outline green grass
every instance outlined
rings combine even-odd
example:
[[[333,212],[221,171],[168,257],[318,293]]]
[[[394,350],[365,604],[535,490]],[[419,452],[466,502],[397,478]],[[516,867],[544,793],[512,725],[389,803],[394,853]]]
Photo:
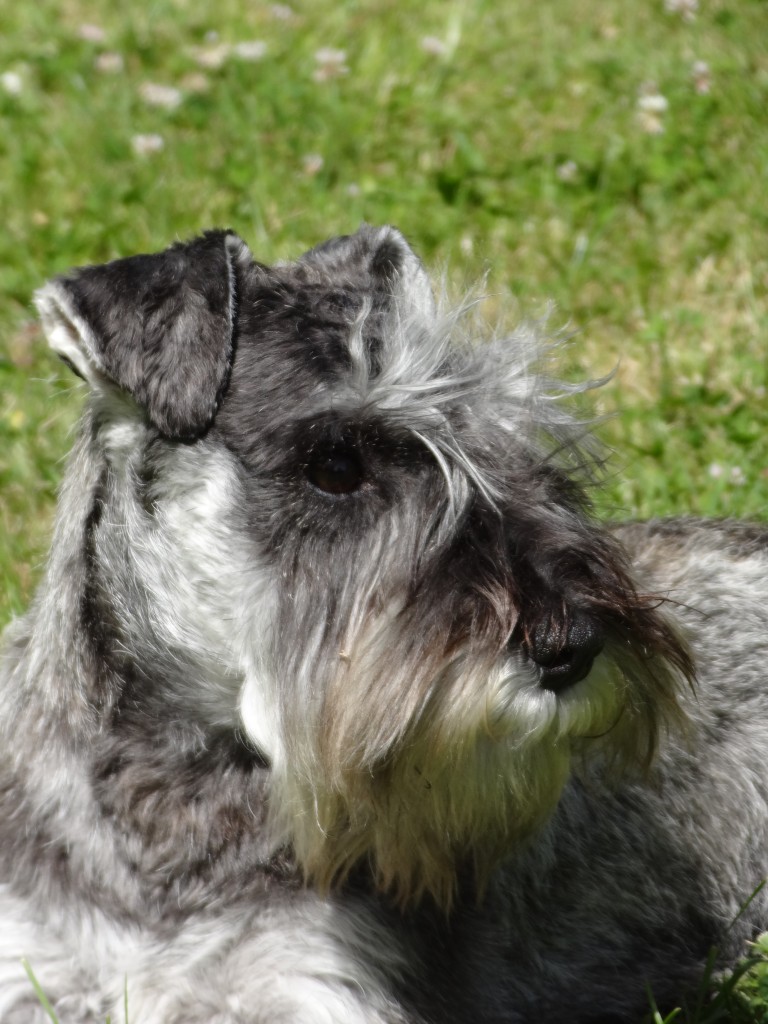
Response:
[[[397,223],[430,264],[445,269],[458,290],[485,274],[498,307],[535,315],[550,298],[558,305],[555,320],[578,328],[566,374],[599,376],[618,366],[614,380],[595,397],[603,435],[617,453],[599,508],[608,515],[697,513],[768,518],[768,202],[768,5],[765,0],[703,0],[693,21],[665,10],[663,0],[629,3],[625,0],[363,0],[305,0],[285,19],[267,4],[225,0],[165,0],[122,6],[99,0],[38,0],[33,4],[4,4],[0,13],[0,159],[0,396],[0,623],[23,607],[39,577],[61,465],[82,396],[45,348],[30,305],[31,292],[48,277],[72,265],[151,250],[215,225],[234,227],[264,262],[293,256],[330,234],[353,230],[361,220]],[[141,91],[146,82],[177,87],[182,100],[173,110],[150,105]],[[638,107],[639,96],[656,91],[668,100],[653,134]],[[341,73],[316,81],[321,48],[345,50]],[[262,60],[249,61],[220,47],[256,39],[267,44]],[[162,150],[137,155],[134,138],[160,135]],[[698,92],[692,68],[697,60],[709,65],[709,90]],[[101,28],[103,40],[88,40],[84,24]]]
[[[45,992],[40,984],[29,963],[26,959],[22,959],[22,964],[41,1006],[53,1024],[59,1024],[58,1017]]]

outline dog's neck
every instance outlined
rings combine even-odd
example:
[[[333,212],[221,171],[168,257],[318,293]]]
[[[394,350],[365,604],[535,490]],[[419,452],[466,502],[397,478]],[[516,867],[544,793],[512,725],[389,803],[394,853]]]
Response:
[[[2,698],[11,709],[4,726],[14,733],[14,749],[33,746],[39,754],[22,773],[9,769],[28,793],[22,832],[40,837],[39,845],[4,843],[15,873],[39,877],[34,865],[55,859],[63,895],[76,882],[99,894],[100,903],[134,905],[138,896],[146,912],[182,915],[212,899],[242,897],[242,862],[248,863],[252,887],[262,890],[277,878],[281,884],[295,875],[289,854],[273,845],[264,826],[270,771],[260,754],[243,743],[232,728],[216,728],[192,711],[186,717],[180,707],[161,715],[162,700],[147,700],[153,688],[167,694],[169,688],[154,668],[119,656],[122,644],[103,584],[104,567],[95,559],[95,535],[102,520],[115,513],[105,481],[109,471],[102,452],[93,443],[94,417],[87,411],[71,456],[61,493],[52,551],[38,594],[26,616],[9,627],[5,657],[10,668],[10,686]]]

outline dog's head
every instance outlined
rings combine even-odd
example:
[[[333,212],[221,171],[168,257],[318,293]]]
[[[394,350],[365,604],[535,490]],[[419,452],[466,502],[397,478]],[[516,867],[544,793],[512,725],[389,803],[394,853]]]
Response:
[[[637,592],[619,546],[592,520],[583,488],[596,464],[583,428],[566,409],[569,391],[539,369],[552,350],[533,326],[484,342],[466,315],[439,312],[422,265],[397,230],[364,227],[355,235],[326,242],[290,265],[260,266],[234,234],[216,231],[165,252],[83,269],[50,283],[37,296],[50,343],[93,387],[88,425],[92,456],[101,460],[100,515],[89,540],[96,591],[120,650],[153,682],[143,696],[161,714],[189,714],[219,727],[243,729],[272,765],[271,809],[276,838],[289,838],[308,877],[325,888],[367,858],[380,883],[407,901],[428,892],[447,905],[460,867],[473,863],[480,876],[552,812],[575,757],[585,753],[643,763],[651,758],[660,728],[678,715],[678,680],[691,672],[687,655],[653,599]]]

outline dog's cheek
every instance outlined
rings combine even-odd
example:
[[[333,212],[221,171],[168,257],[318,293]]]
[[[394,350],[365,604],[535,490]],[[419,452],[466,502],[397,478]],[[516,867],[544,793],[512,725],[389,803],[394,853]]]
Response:
[[[127,648],[141,650],[159,667],[153,690],[162,689],[167,699],[202,721],[218,727],[241,728],[243,708],[247,713],[247,725],[268,758],[274,756],[273,745],[265,743],[272,731],[264,726],[275,694],[266,670],[265,638],[271,635],[271,615],[276,603],[273,574],[248,526],[248,508],[240,469],[236,461],[212,437],[191,445],[169,443],[156,435],[145,448],[140,466],[129,467],[100,525],[99,560]],[[165,550],[174,552],[172,560],[162,557]]]

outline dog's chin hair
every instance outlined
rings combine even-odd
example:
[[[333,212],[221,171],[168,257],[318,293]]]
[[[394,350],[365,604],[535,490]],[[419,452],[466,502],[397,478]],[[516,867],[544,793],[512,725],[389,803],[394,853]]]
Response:
[[[640,666],[616,644],[600,657],[588,677],[560,696],[541,688],[532,669],[518,657],[471,665],[469,656],[458,656],[436,671],[419,707],[409,706],[404,696],[410,690],[396,672],[353,671],[355,660],[343,659],[329,690],[344,697],[326,709],[317,736],[306,738],[274,772],[272,791],[273,827],[292,844],[307,881],[325,892],[343,883],[358,864],[364,861],[381,890],[388,891],[400,906],[414,905],[427,896],[446,911],[451,908],[460,878],[469,872],[479,892],[502,859],[536,833],[552,814],[568,777],[587,760],[602,759],[613,779],[650,761],[662,728],[677,728],[680,714],[676,696],[680,685],[674,669],[657,657]],[[363,691],[354,681],[368,678],[376,683]],[[390,685],[402,696],[399,705],[388,692]]]
[[[342,781],[314,779],[293,774],[273,780],[273,795],[277,789],[278,826],[289,832],[297,858],[307,880],[323,893],[343,883],[359,862],[365,862],[380,890],[389,892],[402,908],[429,896],[439,906],[449,911],[456,894],[459,873],[469,867],[480,889],[503,855],[537,830],[552,812],[569,772],[570,754],[567,744],[530,743],[516,747],[481,736],[436,758],[432,752],[430,736],[414,739],[396,759],[374,771],[347,771]]]

